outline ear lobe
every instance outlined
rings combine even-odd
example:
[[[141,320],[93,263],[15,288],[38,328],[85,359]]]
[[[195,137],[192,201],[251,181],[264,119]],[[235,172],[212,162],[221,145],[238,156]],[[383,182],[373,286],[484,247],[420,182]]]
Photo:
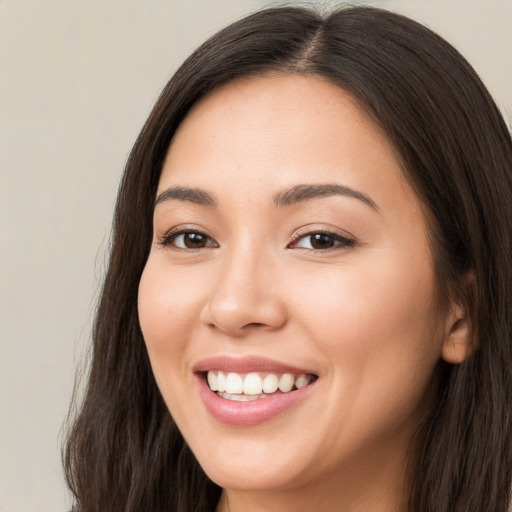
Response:
[[[466,308],[459,304],[452,308],[452,310],[448,316],[446,326],[446,333],[443,344],[441,353],[442,359],[449,363],[456,364],[462,363],[465,359],[471,355],[474,349],[471,322],[470,317]]]

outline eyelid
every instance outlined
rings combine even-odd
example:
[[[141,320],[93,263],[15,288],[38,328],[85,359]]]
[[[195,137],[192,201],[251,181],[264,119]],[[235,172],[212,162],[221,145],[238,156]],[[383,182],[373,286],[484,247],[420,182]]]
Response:
[[[195,251],[206,248],[215,248],[219,247],[219,243],[205,230],[193,225],[178,225],[166,231],[162,235],[158,235],[157,238],[156,243],[162,247],[166,247],[176,251]],[[207,238],[213,242],[213,245],[201,248],[194,249],[190,248],[182,248],[172,245],[172,241],[179,236],[188,233],[197,233]]]
[[[318,233],[322,233],[335,235],[349,240],[357,241],[356,237],[350,233],[337,227],[331,225],[319,224],[309,224],[311,225],[304,226],[298,229],[292,234],[291,238],[294,240],[306,235],[314,234]]]
[[[324,253],[349,248],[347,247],[352,247],[357,244],[357,239],[350,234],[332,226],[327,227],[323,226],[306,226],[296,231],[292,236],[292,240],[287,246],[287,248],[293,248],[292,245],[297,243],[301,239],[318,234],[322,234],[330,236],[341,243],[330,248],[322,249],[312,249],[301,247],[294,247],[297,249],[319,253],[323,252]]]

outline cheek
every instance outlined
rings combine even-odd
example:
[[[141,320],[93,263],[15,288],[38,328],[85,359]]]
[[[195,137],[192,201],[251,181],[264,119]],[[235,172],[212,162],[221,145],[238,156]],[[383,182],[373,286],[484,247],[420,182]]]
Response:
[[[339,432],[343,430],[358,446],[363,436],[375,437],[376,441],[384,431],[392,438],[413,430],[431,404],[432,376],[441,348],[435,334],[433,313],[434,299],[432,284],[433,278],[429,265],[412,268],[411,264],[396,261],[391,265],[374,265],[358,272],[330,272],[330,279],[320,279],[310,274],[304,284],[307,293],[299,292],[295,299],[302,304],[301,314],[302,330],[308,330],[308,339],[312,340],[327,362],[326,371],[328,388],[334,404],[329,416],[335,419]],[[347,417],[351,418],[350,427],[346,422]],[[319,418],[324,413],[318,410]]]
[[[187,365],[187,352],[189,340],[193,338],[197,329],[200,310],[198,304],[200,297],[198,297],[199,287],[190,285],[190,279],[179,269],[171,268],[156,255],[151,254],[141,277],[138,295],[139,320],[155,380],[169,411],[172,411],[172,415],[177,424],[183,424],[188,412],[183,397],[194,387]]]
[[[155,376],[159,381],[159,368],[163,371],[168,364],[177,365],[182,359],[179,355],[185,350],[185,340],[189,338],[192,331],[196,325],[199,313],[197,305],[197,288],[187,286],[180,276],[180,271],[166,269],[156,258],[150,256],[142,275],[139,286],[138,299],[138,307],[140,324]]]
[[[386,258],[386,254],[373,254],[367,266],[362,263],[356,270],[348,268],[320,270],[317,274],[309,272],[294,296],[299,308],[301,321],[317,344],[336,361],[358,367],[362,374],[367,369],[375,372],[376,377],[390,368],[419,368],[428,373],[439,357],[441,346],[436,331],[434,313],[435,308],[434,277],[429,262],[421,259],[400,260],[395,256]]]

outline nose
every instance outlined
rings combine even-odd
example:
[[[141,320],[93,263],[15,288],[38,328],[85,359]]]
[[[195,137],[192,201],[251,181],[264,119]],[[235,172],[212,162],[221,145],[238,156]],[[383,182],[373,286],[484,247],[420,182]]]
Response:
[[[287,313],[284,300],[280,292],[280,282],[276,265],[255,250],[248,248],[235,251],[222,260],[217,268],[218,274],[210,293],[208,299],[201,312],[200,319],[203,323],[232,337],[243,337],[256,330],[270,331],[280,329],[287,322]]]

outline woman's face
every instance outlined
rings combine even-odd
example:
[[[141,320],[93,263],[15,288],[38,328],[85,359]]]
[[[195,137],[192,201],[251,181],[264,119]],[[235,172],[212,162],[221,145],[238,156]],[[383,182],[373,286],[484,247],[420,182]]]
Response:
[[[318,78],[286,75],[240,80],[218,89],[196,105],[181,125],[169,149],[160,180],[154,216],[154,242],[138,289],[140,321],[157,384],[179,429],[207,474],[222,487],[242,491],[295,489],[334,481],[354,486],[383,481],[403,467],[409,441],[431,402],[433,368],[440,358],[448,320],[438,317],[433,268],[424,216],[419,201],[403,175],[393,149],[383,132],[346,92]]]

